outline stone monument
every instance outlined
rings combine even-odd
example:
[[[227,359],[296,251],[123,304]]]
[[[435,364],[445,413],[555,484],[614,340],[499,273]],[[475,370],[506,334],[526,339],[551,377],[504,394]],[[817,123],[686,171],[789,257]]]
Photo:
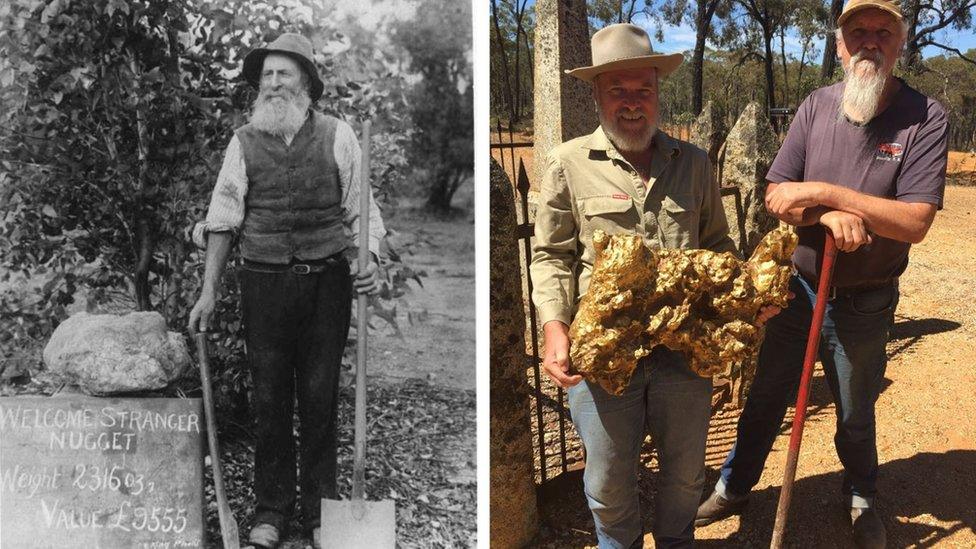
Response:
[[[722,185],[738,187],[740,193],[743,217],[740,227],[733,222],[736,218],[735,205],[731,196],[723,200],[727,217],[730,221],[730,236],[739,247],[744,257],[748,257],[765,234],[777,226],[778,221],[767,213],[764,204],[766,185],[766,175],[779,147],[779,140],[761,106],[756,101],[748,104],[731,130],[726,141]]]
[[[503,549],[525,547],[538,531],[538,514],[534,479],[525,354],[525,327],[516,226],[515,206],[512,185],[501,167],[491,159],[490,198],[490,449],[490,545]]]
[[[692,126],[690,142],[707,152],[713,169],[713,174],[717,172],[719,151],[726,135],[726,128],[718,109],[712,101],[708,101]]]
[[[535,31],[534,78],[534,173],[528,175],[536,186],[546,167],[545,160],[550,149],[562,142],[593,132],[598,124],[590,85],[566,74],[565,69],[591,65],[590,39],[585,0],[538,0],[536,4],[537,25]]]

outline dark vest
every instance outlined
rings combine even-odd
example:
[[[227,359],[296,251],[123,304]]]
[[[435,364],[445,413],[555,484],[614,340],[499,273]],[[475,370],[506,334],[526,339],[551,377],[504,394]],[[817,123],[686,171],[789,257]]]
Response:
[[[241,253],[245,259],[264,263],[287,264],[293,259],[304,260],[321,259],[343,251],[350,242],[344,228],[341,204],[342,195],[338,167],[333,151],[337,119],[313,112],[288,146],[281,138],[258,130],[249,124],[235,131],[242,147],[248,181],[248,191],[245,202],[245,213],[241,233]]]

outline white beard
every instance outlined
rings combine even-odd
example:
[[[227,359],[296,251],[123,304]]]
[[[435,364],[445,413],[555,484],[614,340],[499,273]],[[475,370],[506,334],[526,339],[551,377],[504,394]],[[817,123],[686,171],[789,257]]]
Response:
[[[884,59],[880,52],[875,55],[865,55],[862,51],[851,58],[848,65],[844,67],[845,73],[845,86],[841,106],[841,114],[858,124],[865,124],[877,115],[882,96],[887,79],[887,75],[882,70]]]
[[[656,134],[657,128],[656,121],[650,122],[641,133],[637,134],[618,129],[616,122],[616,118],[607,117],[598,106],[597,110],[600,124],[608,138],[619,151],[624,152],[641,152],[647,150]]]
[[[304,123],[311,101],[307,93],[290,90],[286,90],[285,97],[268,98],[266,90],[262,90],[254,103],[250,121],[257,129],[281,137],[295,136]]]

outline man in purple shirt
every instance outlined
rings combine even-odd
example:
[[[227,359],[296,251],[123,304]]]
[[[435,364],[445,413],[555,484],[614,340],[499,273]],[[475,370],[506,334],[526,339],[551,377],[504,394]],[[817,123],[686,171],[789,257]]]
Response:
[[[841,253],[836,261],[832,291],[826,311],[819,356],[834,399],[838,418],[835,446],[844,468],[842,487],[844,508],[850,511],[854,540],[859,547],[884,547],[886,538],[884,525],[875,509],[877,459],[874,404],[881,390],[887,358],[885,348],[898,299],[897,277],[906,269],[910,244],[921,242],[942,204],[947,158],[947,124],[944,108],[891,74],[907,35],[899,5],[887,0],[850,0],[838,19],[837,48],[846,75],[843,82],[814,91],[800,106],[788,134],[767,176],[766,207],[771,214],[796,227],[801,240],[793,258],[798,273],[790,283],[796,297],[788,308],[769,322],[756,377],[739,423],[736,443],[724,464],[714,492],[699,508],[696,525],[703,525],[742,512],[750,489],[756,484],[800,377],[826,230],[831,232]]]

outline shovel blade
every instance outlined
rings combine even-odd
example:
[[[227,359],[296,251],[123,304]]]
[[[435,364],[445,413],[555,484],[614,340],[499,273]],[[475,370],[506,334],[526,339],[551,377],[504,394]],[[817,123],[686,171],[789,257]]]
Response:
[[[387,500],[375,501],[321,499],[321,547],[339,547],[351,549],[394,549],[396,541],[395,505],[393,501]]]

